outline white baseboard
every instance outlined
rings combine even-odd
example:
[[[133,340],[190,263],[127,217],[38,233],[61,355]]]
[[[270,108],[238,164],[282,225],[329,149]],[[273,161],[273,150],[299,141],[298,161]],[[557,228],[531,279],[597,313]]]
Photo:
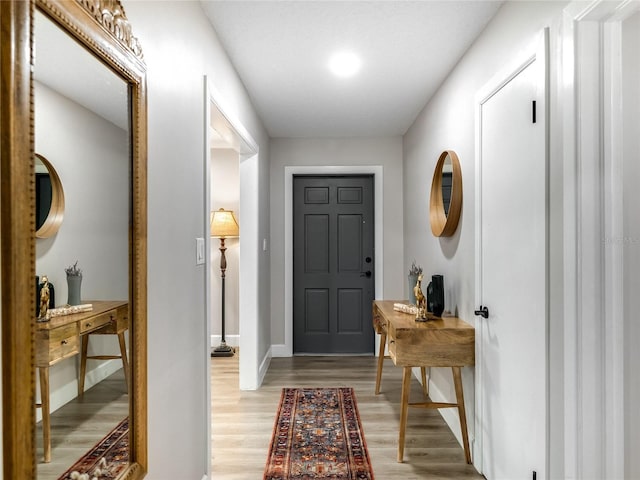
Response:
[[[262,360],[259,368],[258,375],[258,387],[262,385],[265,376],[268,370],[272,356],[272,348],[269,348]]]
[[[226,344],[235,347],[239,347],[239,335],[225,335]],[[210,340],[210,347],[217,347],[221,342],[221,335],[211,335]]]
[[[286,344],[276,344],[271,346],[272,357],[291,357],[292,353],[290,349]]]

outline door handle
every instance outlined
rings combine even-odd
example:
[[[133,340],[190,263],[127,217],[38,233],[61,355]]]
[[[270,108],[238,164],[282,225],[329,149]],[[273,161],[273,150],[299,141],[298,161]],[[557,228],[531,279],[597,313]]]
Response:
[[[485,318],[489,318],[489,312],[487,307],[481,305],[479,310],[475,310],[474,313],[476,315],[481,316]]]
[[[372,272],[369,270],[370,271],[362,272],[361,271],[360,277],[365,277],[370,278],[372,276]]]

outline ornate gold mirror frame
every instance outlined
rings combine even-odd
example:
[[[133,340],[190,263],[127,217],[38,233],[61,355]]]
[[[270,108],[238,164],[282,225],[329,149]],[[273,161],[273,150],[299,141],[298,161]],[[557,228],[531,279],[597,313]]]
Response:
[[[131,387],[129,408],[130,424],[129,466],[119,479],[124,480],[143,478],[147,470],[146,271],[147,207],[146,164],[147,151],[146,70],[139,45],[132,32],[119,0],[0,0],[0,171],[1,230],[2,374],[3,479],[36,478],[35,431],[34,311],[35,241],[35,169],[32,65],[33,61],[33,18],[36,7],[127,82],[130,90],[131,148],[131,218],[129,242],[130,308],[132,319],[130,330]]]
[[[452,236],[455,232],[457,228],[461,211],[462,201],[462,180],[461,169],[458,157],[454,151],[447,150],[442,152],[438,160],[433,176],[430,197],[430,224],[433,235],[437,237],[445,237]],[[447,211],[445,211],[443,192],[443,170],[448,159],[452,170],[451,175],[451,194]]]

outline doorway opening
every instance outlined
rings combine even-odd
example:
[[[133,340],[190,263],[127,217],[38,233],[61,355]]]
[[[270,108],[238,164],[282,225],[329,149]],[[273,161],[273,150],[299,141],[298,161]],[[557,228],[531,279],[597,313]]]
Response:
[[[239,225],[239,237],[226,242],[227,265],[225,287],[225,335],[227,343],[239,350],[239,388],[243,390],[256,390],[260,382],[257,349],[258,265],[258,168],[259,154],[257,144],[242,123],[231,114],[232,110],[224,106],[224,98],[204,76],[205,105],[204,198],[205,264],[204,274],[205,304],[204,339],[207,353],[220,344],[221,336],[222,302],[219,239],[210,237],[211,210],[222,208],[233,210]],[[205,405],[208,428],[206,434],[207,451],[211,452],[211,360],[208,354],[206,360],[205,376],[206,394]]]

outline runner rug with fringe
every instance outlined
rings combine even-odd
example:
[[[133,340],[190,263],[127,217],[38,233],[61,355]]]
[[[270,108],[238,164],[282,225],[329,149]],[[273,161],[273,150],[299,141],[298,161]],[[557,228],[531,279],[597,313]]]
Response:
[[[357,407],[355,395],[352,388],[342,387],[338,388],[283,388],[278,413],[276,419],[263,480],[373,480],[374,477]]]
[[[90,479],[96,478],[99,480],[113,479],[117,478],[124,469],[128,466],[129,456],[129,431],[128,416],[61,476],[57,480],[69,480],[78,475],[71,476],[75,471],[79,474],[88,474]]]

